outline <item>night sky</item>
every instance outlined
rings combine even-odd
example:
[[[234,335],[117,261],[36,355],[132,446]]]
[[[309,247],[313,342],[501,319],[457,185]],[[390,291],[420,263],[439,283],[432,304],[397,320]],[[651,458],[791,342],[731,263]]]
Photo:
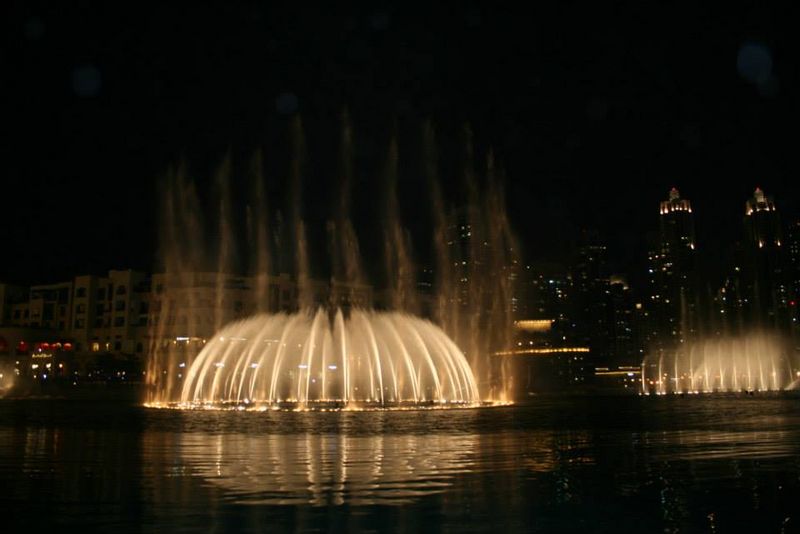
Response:
[[[334,178],[341,112],[348,107],[356,135],[357,185],[356,219],[369,222],[371,202],[391,133],[397,131],[404,168],[401,183],[404,217],[421,225],[429,211],[424,183],[414,170],[420,122],[431,119],[442,142],[443,175],[448,192],[457,191],[461,131],[470,123],[479,155],[492,148],[507,171],[510,216],[529,261],[566,260],[583,228],[594,228],[609,246],[614,269],[635,276],[642,271],[647,233],[657,229],[658,203],[674,185],[694,204],[699,245],[711,274],[721,273],[727,248],[741,235],[744,202],[757,185],[774,197],[786,221],[798,215],[797,100],[798,89],[796,21],[791,12],[759,3],[758,7],[676,6],[650,2],[580,4],[529,2],[525,10],[454,3],[441,7],[351,9],[334,3],[323,8],[282,8],[276,3],[219,3],[217,7],[164,6],[157,3],[78,2],[43,4],[20,2],[3,7],[0,89],[3,104],[1,261],[0,281],[41,283],[111,268],[153,269],[157,229],[157,184],[169,164],[183,158],[195,176],[210,176],[227,150],[240,162],[258,147],[264,148],[274,196],[283,195],[289,118],[299,112],[307,134],[310,171],[304,187],[310,219],[324,220]]]

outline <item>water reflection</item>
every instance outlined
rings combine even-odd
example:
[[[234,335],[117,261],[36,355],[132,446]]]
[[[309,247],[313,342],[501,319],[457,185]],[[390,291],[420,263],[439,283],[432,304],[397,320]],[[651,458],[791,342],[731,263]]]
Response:
[[[345,504],[404,503],[423,496],[441,492],[453,485],[453,478],[474,468],[473,452],[477,443],[476,435],[389,435],[355,436],[331,434],[287,434],[265,435],[231,434],[211,436],[195,433],[181,435],[177,443],[177,450],[187,472],[223,489],[228,499],[238,503],[337,505]],[[149,452],[145,440],[144,453]]]
[[[8,507],[4,506],[4,523],[11,516],[11,527],[17,521],[33,530],[55,522],[73,524],[90,518],[97,528],[119,523],[136,521],[140,514],[141,488],[138,479],[140,454],[136,442],[116,433],[97,430],[34,426],[18,428],[0,428],[0,498]]]
[[[752,460],[761,458],[765,459],[787,457],[794,457],[799,451],[798,443],[794,441],[798,436],[796,431],[775,430],[755,431],[734,431],[689,430],[667,433],[649,433],[644,437],[646,446],[652,450],[651,459],[664,461],[675,460],[691,461],[696,460],[744,459]]]
[[[413,531],[431,525],[449,530],[563,530],[563,525],[592,525],[591,531],[733,530],[741,523],[778,532],[800,497],[800,407],[792,400],[720,400],[682,403],[678,398],[659,398],[658,402],[618,401],[582,403],[573,400],[504,409],[436,413],[278,414],[228,414],[46,405],[0,404],[0,500],[20,518],[11,525],[46,525],[141,526],[183,530],[275,526],[293,531],[300,521],[305,529],[360,530],[395,521]],[[712,421],[709,413],[728,414]]]

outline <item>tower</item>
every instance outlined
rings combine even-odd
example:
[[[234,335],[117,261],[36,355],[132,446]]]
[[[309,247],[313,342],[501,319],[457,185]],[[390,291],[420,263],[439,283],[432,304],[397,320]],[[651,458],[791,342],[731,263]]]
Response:
[[[773,199],[767,196],[762,189],[756,188],[753,197],[746,201],[744,222],[745,244],[745,253],[744,272],[742,278],[746,302],[747,318],[754,326],[784,328],[788,326],[788,310],[790,299],[789,274],[779,214]]]
[[[655,327],[655,337],[662,348],[674,346],[685,341],[697,332],[697,301],[696,252],[694,218],[690,201],[681,197],[679,191],[672,187],[666,200],[660,202],[659,211],[660,216],[657,242],[649,254],[649,277],[651,289],[649,305],[653,313]]]
[[[577,325],[576,342],[591,348],[591,363],[595,366],[608,366],[612,351],[612,320],[610,298],[610,283],[607,259],[607,247],[599,241],[598,236],[586,232],[583,237],[584,243],[579,247],[573,268],[574,297],[572,315]]]

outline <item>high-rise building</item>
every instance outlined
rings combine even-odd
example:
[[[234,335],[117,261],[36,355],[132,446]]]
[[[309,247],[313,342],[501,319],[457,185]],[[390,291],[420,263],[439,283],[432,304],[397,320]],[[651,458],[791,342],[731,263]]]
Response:
[[[697,305],[696,249],[693,212],[690,201],[681,197],[679,191],[672,187],[667,200],[660,202],[659,235],[649,254],[649,267],[650,294],[647,304],[651,312],[652,326],[649,338],[656,348],[667,348],[683,342],[696,333],[698,320]]]
[[[590,347],[591,365],[607,367],[611,353],[612,324],[613,320],[610,303],[610,283],[607,262],[607,248],[594,237],[584,236],[585,244],[579,248],[574,268],[573,279],[575,298],[573,315],[576,325],[576,342]]]
[[[514,342],[510,350],[505,350],[500,353],[510,365],[514,394],[526,396],[537,392],[560,391],[567,387],[585,387],[593,371],[589,346],[578,342],[588,339],[588,329],[572,318],[574,305],[571,300],[573,284],[572,278],[561,265],[541,262],[526,265],[521,271],[519,292],[520,300],[524,302],[525,315],[516,319]]]
[[[749,300],[743,282],[743,267],[745,263],[745,252],[743,244],[738,242],[732,247],[731,262],[727,268],[727,272],[720,288],[714,298],[713,326],[715,334],[742,332],[745,322],[745,311],[749,305]]]
[[[744,222],[745,238],[745,261],[743,266],[742,281],[746,302],[747,317],[751,324],[763,327],[787,328],[789,322],[790,280],[786,249],[783,245],[783,237],[779,213],[772,198],[767,196],[760,188],[756,188],[753,197],[746,202]]]
[[[449,257],[453,262],[452,276],[455,278],[456,292],[455,298],[459,306],[466,308],[470,305],[470,286],[475,284],[474,278],[480,277],[486,267],[486,259],[488,255],[488,242],[480,239],[477,232],[474,236],[470,213],[466,209],[457,215],[455,223],[447,228],[447,241]]]
[[[787,247],[789,255],[791,285],[792,297],[796,300],[800,294],[800,219],[789,226],[789,230],[787,234]]]
[[[609,366],[619,367],[628,366],[638,366],[642,360],[642,354],[639,335],[637,310],[631,289],[624,277],[614,274],[610,279],[610,312],[611,318],[610,325],[611,329]]]
[[[795,221],[789,228],[787,236],[787,242],[789,254],[790,272],[790,297],[789,308],[793,330],[796,334],[800,334],[800,293],[800,221]]]
[[[780,247],[782,234],[778,212],[773,199],[767,196],[760,188],[756,188],[753,197],[747,200],[745,206],[745,227],[746,237],[752,247],[760,249],[774,247]]]

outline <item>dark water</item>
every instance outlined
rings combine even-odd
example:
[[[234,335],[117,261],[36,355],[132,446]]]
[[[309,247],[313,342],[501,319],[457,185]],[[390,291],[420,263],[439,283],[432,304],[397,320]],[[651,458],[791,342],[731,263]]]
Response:
[[[322,413],[184,412],[146,409],[121,402],[37,400],[0,401],[0,526],[6,532],[44,528],[120,531],[375,531],[742,532],[795,532],[800,530],[800,398],[688,398],[599,398],[546,399],[524,406],[470,410],[403,412]]]

